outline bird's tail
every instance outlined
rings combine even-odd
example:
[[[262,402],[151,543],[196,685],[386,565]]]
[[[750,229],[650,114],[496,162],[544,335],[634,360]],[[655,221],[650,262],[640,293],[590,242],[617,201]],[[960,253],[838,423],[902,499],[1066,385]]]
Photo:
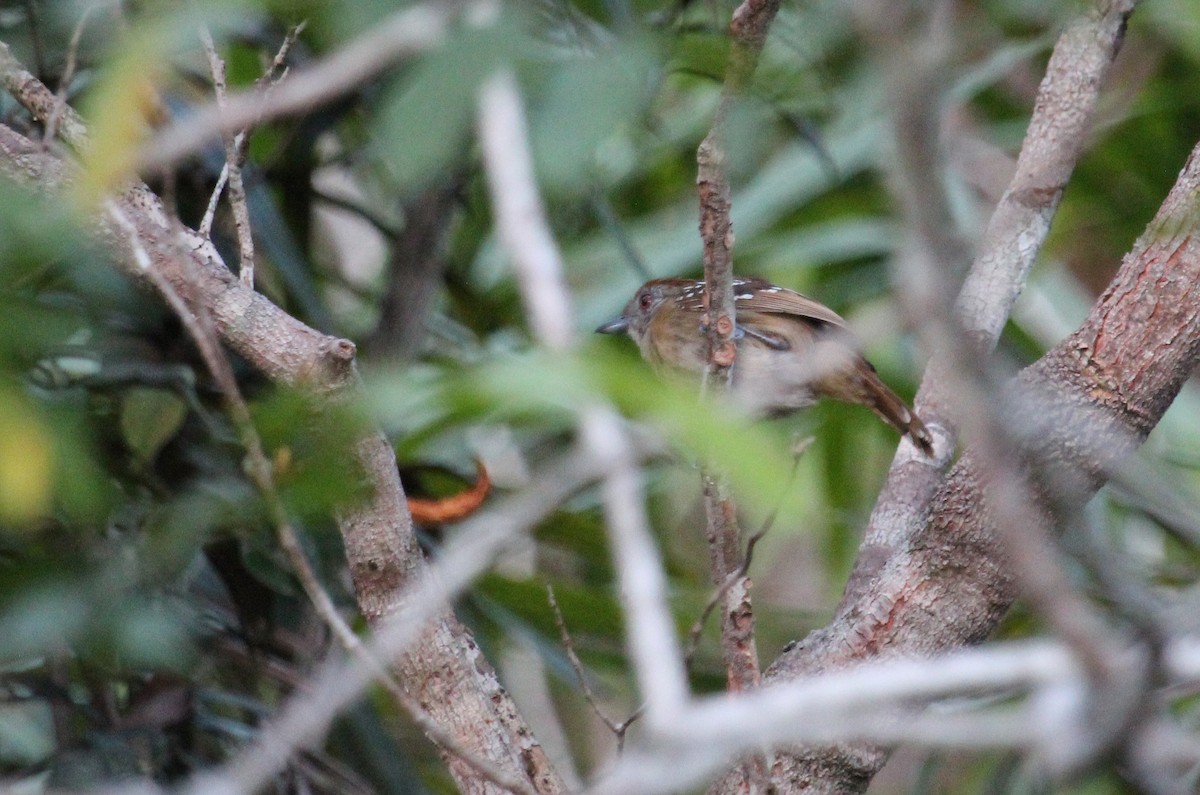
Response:
[[[864,361],[866,367],[860,368],[866,400],[862,401],[879,416],[909,438],[925,455],[933,455],[933,438],[925,424],[878,376],[871,365]]]

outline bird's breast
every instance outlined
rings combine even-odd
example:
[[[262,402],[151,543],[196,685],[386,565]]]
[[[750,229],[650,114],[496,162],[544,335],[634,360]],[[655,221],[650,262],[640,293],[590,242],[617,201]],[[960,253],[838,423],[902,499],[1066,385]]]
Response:
[[[695,373],[703,373],[707,362],[707,339],[699,317],[680,316],[673,312],[661,311],[651,319],[648,331],[639,342],[646,359],[657,365],[665,365],[674,369]]]

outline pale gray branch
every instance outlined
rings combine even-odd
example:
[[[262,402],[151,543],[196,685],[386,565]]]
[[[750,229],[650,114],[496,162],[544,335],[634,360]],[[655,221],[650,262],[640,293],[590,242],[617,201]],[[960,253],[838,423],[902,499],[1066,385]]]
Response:
[[[1056,749],[1090,733],[1091,714],[1084,708],[1087,677],[1066,645],[1051,641],[1016,642],[950,653],[937,658],[870,662],[742,694],[712,697],[696,701],[670,730],[656,735],[653,744],[634,746],[594,783],[589,795],[617,795],[635,791],[643,795],[684,791],[726,766],[736,756],[766,746],[862,741],[889,744],[902,742],[936,748],[1013,748],[1052,754]],[[1200,636],[1182,636],[1168,645],[1163,664],[1172,682],[1200,681]],[[1143,649],[1119,649],[1113,667],[1131,671],[1145,664]],[[1023,706],[987,708],[985,696],[1011,696],[1028,694]],[[970,700],[957,705],[944,702],[924,714],[913,708],[933,701],[953,698]]]
[[[564,351],[571,345],[573,333],[567,289],[563,277],[561,258],[550,231],[536,184],[520,96],[513,74],[506,70],[493,75],[480,90],[479,131],[492,203],[495,210],[497,232],[512,257],[521,293],[534,336],[547,350]]]
[[[373,79],[399,61],[427,51],[441,42],[455,21],[464,18],[479,20],[494,16],[496,9],[493,0],[477,0],[465,4],[429,2],[399,11],[318,63],[299,69],[266,98],[251,90],[230,96],[224,110],[215,103],[202,108],[158,134],[140,150],[138,165],[143,172],[161,169],[196,151],[215,136],[236,131],[256,123],[308,111],[341,97]]]
[[[646,707],[647,721],[653,727],[673,721],[688,698],[681,657],[667,605],[665,575],[648,525],[637,465],[627,433],[613,409],[598,403],[580,408],[581,442],[605,470],[602,493],[629,629],[629,645]],[[511,72],[500,72],[485,84],[480,99],[479,128],[499,234],[512,259],[535,338],[549,350],[566,350],[572,342],[570,303],[559,254],[548,225],[536,187],[519,93]]]

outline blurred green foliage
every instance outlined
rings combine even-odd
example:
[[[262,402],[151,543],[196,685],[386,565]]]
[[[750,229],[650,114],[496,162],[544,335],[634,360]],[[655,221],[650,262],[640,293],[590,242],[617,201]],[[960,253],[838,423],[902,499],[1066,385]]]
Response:
[[[500,493],[529,486],[530,473],[572,444],[579,410],[605,400],[667,444],[644,470],[650,511],[670,579],[672,606],[682,638],[710,596],[696,465],[719,460],[734,486],[748,532],[779,512],[753,563],[760,651],[765,662],[831,614],[897,439],[863,408],[825,405],[790,420],[755,424],[653,375],[625,340],[584,340],[646,277],[700,272],[694,157],[720,95],[731,3],[528,0],[456,25],[441,44],[303,116],[266,123],[253,137],[245,175],[259,254],[258,289],[306,323],[360,342],[368,405],[332,407],[308,394],[277,389],[233,357],[292,521],[336,602],[353,612],[333,511],[366,495],[347,443],[375,420],[393,437],[413,492],[440,496],[482,456]],[[0,185],[0,756],[0,784],[69,787],[134,773],[172,782],[241,748],[329,646],[277,546],[267,511],[245,474],[237,431],[179,323],[149,295],[117,275],[77,204],[4,183]],[[850,319],[887,383],[911,397],[926,353],[892,295],[889,265],[905,238],[886,178],[891,151],[881,64],[856,34],[845,3],[813,0],[781,9],[754,81],[729,118],[737,269],[813,294]],[[1147,0],[1134,18],[1096,127],[1028,292],[1039,300],[1011,322],[1000,352],[1014,366],[1035,358],[1103,285],[1166,191],[1199,130],[1200,12],[1191,0]],[[210,26],[236,88],[253,84],[292,24],[307,21],[291,57],[293,78],[404,7],[396,2],[101,3],[82,22],[77,73],[65,93],[86,115],[94,138],[77,194],[93,199],[122,177],[149,131],[207,101],[211,91],[196,26]],[[612,757],[616,741],[593,730],[544,593],[548,581],[605,710],[622,718],[638,705],[623,654],[622,619],[597,496],[584,490],[534,530],[532,554],[487,574],[458,607],[505,678],[542,677],[584,774]],[[1049,50],[1063,23],[1084,6],[993,0],[955,6],[953,66],[945,90],[954,117],[944,175],[965,240],[976,241],[1018,145]],[[512,65],[521,84],[540,187],[565,263],[580,344],[557,358],[533,350],[509,265],[495,237],[475,140],[478,88],[501,65]],[[1135,485],[1097,498],[1090,527],[1144,586],[1174,593],[1197,578],[1197,399],[1186,392],[1141,460],[1166,495]],[[452,792],[436,754],[386,698],[374,692],[337,722],[325,748],[304,753],[286,774],[320,792]],[[946,754],[883,776],[874,792],[1051,792],[1009,755]],[[57,90],[85,3],[0,3],[0,37],[35,74]],[[187,225],[196,226],[224,160],[216,144],[151,181]],[[723,687],[719,650],[709,625],[691,674],[697,691]],[[1054,792],[1126,792],[1110,768]],[[212,236],[228,262],[236,262],[236,237],[224,202]],[[38,139],[43,129],[6,96],[3,122]],[[532,651],[543,671],[503,663],[514,648]],[[1018,610],[1003,632],[1034,635],[1037,622]],[[1082,564],[1072,574],[1103,598],[1102,583]],[[794,466],[792,440],[812,435],[814,442]],[[421,528],[429,546],[454,528]],[[985,154],[971,161],[950,143]]]

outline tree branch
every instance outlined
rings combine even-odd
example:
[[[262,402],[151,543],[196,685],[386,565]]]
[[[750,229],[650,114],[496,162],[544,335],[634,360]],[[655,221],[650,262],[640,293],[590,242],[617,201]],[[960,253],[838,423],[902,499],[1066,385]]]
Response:
[[[730,189],[726,160],[725,130],[728,113],[754,74],[768,32],[780,5],[778,0],[744,0],[734,12],[729,28],[731,40],[730,57],[720,101],[709,131],[697,150],[697,186],[700,208],[700,225],[708,306],[706,319],[710,360],[705,375],[706,388],[727,391],[737,350],[732,339],[736,323],[733,287],[733,242]],[[760,677],[750,593],[751,582],[743,570],[743,545],[736,507],[727,485],[719,474],[706,470],[701,474],[711,581],[720,593],[722,608],[720,612],[721,647],[730,691],[739,691],[758,686]],[[756,770],[755,777],[761,777],[763,770]]]
[[[192,153],[212,138],[266,121],[312,110],[351,92],[403,59],[426,51],[441,42],[453,21],[465,17],[484,19],[494,15],[496,9],[491,0],[478,0],[465,4],[431,2],[407,8],[394,14],[324,59],[310,66],[297,70],[267,98],[254,89],[231,95],[223,108],[216,103],[205,106],[159,133],[140,150],[138,166],[143,173],[165,168]]]

